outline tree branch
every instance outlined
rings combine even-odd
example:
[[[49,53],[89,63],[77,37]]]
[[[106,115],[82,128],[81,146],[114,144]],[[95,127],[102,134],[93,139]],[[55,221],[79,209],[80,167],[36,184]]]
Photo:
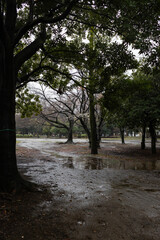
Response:
[[[31,22],[33,21],[34,7],[34,0],[29,0],[29,7],[30,9],[29,14],[28,21]]]
[[[23,36],[31,29],[35,26],[41,23],[49,24],[58,22],[66,18],[67,15],[69,14],[73,7],[79,0],[74,0],[72,1],[71,1],[65,11],[60,15],[54,18],[50,17],[51,16],[40,17],[36,19],[31,22],[28,22],[25,26],[20,29],[15,38],[14,45],[16,45]]]
[[[41,113],[41,117],[45,120],[52,125],[56,126],[54,127],[64,128],[68,130],[69,130],[68,126],[63,123],[58,121],[58,119],[54,120],[49,119],[44,113]]]
[[[25,48],[15,56],[14,60],[15,62],[15,71],[18,72],[20,68],[23,64],[26,61],[34,55],[43,44],[44,43],[46,38],[46,34],[44,33],[45,32],[41,33],[39,37],[28,46]]]

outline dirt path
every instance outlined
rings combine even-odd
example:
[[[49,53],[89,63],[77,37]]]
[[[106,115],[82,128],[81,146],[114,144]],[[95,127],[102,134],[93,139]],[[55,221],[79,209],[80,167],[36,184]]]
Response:
[[[19,170],[22,174],[33,181],[39,184],[42,188],[48,190],[34,193],[26,193],[16,196],[2,195],[0,199],[0,239],[5,240],[16,240],[20,239],[35,240],[96,240],[100,239],[107,240],[152,240],[160,240],[160,230],[160,152],[155,156],[151,155],[149,149],[142,153],[137,145],[127,145],[123,146],[117,143],[103,143],[99,155],[94,157],[89,154],[88,144],[84,142],[71,145],[67,145],[54,143],[50,140],[27,140],[19,141],[17,149]]]

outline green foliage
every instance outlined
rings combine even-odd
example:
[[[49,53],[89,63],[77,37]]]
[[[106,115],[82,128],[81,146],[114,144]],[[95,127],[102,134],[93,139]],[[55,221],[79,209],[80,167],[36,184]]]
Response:
[[[27,117],[31,117],[33,114],[37,115],[42,111],[42,107],[40,103],[39,96],[36,95],[28,92],[30,91],[26,88],[22,89],[20,90],[22,91],[18,91],[16,95],[16,111],[21,114],[22,119],[23,118]]]
[[[147,76],[144,74],[138,74],[138,77],[137,75],[135,76],[136,84],[136,91],[132,94],[132,98],[130,98],[129,105],[130,110],[129,113],[129,117],[130,119],[134,119],[134,125],[138,125],[143,126],[144,124],[149,127],[149,123],[151,123],[155,126],[159,126],[158,125],[160,121],[160,108],[159,110],[160,102],[160,87],[159,89],[160,83],[160,77],[159,75],[153,76]],[[143,83],[142,85],[141,81],[142,79]],[[139,80],[139,85],[138,82],[138,78]]]
[[[32,138],[34,136],[31,134],[16,134],[16,138]]]
[[[14,51],[15,56],[22,52],[29,45],[31,49],[32,42],[45,32],[45,38],[42,44],[35,48],[32,54],[27,58],[24,61],[18,72],[18,81],[19,87],[24,85],[29,81],[36,81],[41,80],[44,84],[48,84],[62,94],[67,89],[70,80],[74,77],[71,73],[71,69],[76,69],[80,78],[76,77],[76,84],[80,81],[79,85],[84,85],[88,92],[90,91],[94,94],[103,92],[104,97],[103,100],[105,106],[114,113],[119,110],[119,116],[126,112],[126,108],[129,100],[126,93],[137,93],[139,90],[143,96],[149,84],[142,80],[141,83],[136,84],[136,77],[134,77],[134,83],[121,76],[126,70],[136,68],[138,65],[134,58],[133,53],[128,50],[128,44],[132,44],[136,48],[140,49],[140,52],[146,54],[147,58],[144,62],[144,68],[146,72],[153,73],[156,77],[159,72],[159,30],[158,32],[160,7],[158,0],[145,0],[139,1],[135,0],[113,1],[109,0],[82,1],[75,1],[70,15],[69,11],[67,18],[62,21],[51,22],[52,18],[59,17],[64,12],[71,2],[70,0],[52,1],[33,1],[18,0],[17,3],[16,35],[20,33],[22,29],[25,30],[21,37],[15,46]],[[22,117],[30,116],[35,112],[37,115],[41,110],[39,99],[24,89],[17,94],[17,111],[21,113]],[[117,35],[121,36],[121,43],[111,42],[112,37]],[[44,20],[34,25],[33,22],[39,18]],[[89,42],[83,42],[84,37]]]
[[[67,136],[68,134],[68,132],[66,128],[62,128],[54,127],[53,129],[52,127],[52,132],[55,136],[59,137],[63,136]]]
[[[124,38],[127,42],[132,43],[139,49],[143,52],[149,51],[150,48],[152,44],[152,41],[157,42],[158,42],[159,34],[159,21],[160,7],[159,0],[144,0],[140,1],[134,0],[125,0],[120,2],[119,11],[116,22],[118,27],[118,31],[120,35],[124,37]]]
[[[104,34],[99,31],[94,29],[96,31],[89,31],[92,33],[90,37],[89,33],[86,37],[90,40],[85,42],[80,37],[81,41],[79,40],[77,45],[77,38],[73,36],[73,38],[70,42],[71,46],[76,46],[77,50],[76,51],[80,54],[71,62],[71,66],[77,70],[80,76],[82,84],[89,90],[91,87],[93,93],[99,93],[103,91],[110,80],[112,76],[119,76],[123,73],[128,69],[137,68],[138,64],[134,57],[133,52],[129,51],[127,45],[123,43],[112,43],[110,38],[105,36]],[[92,35],[92,40],[91,38]]]
[[[20,134],[29,136],[31,135],[35,137],[36,136],[42,135],[42,130],[43,126],[41,122],[39,122],[38,117],[32,116],[29,118],[21,118],[20,114],[16,114],[16,130],[17,134]]]
[[[54,129],[55,128],[51,127],[48,123],[48,127],[47,125],[43,127],[42,133],[45,135],[47,135],[47,137],[48,137],[52,136]]]
[[[32,74],[30,80],[37,79],[41,79],[47,82],[60,93],[64,92],[69,81],[74,76],[71,76],[69,66],[75,68],[82,72],[86,81],[88,77],[87,72],[92,69],[94,77],[92,75],[92,84],[95,92],[102,91],[104,86],[111,76],[120,76],[125,70],[138,67],[132,53],[128,51],[128,45],[125,43],[133,44],[143,52],[149,53],[151,44],[152,39],[158,43],[157,24],[157,19],[159,15],[159,6],[157,0],[150,1],[146,0],[139,3],[137,0],[113,1],[105,1],[104,0],[91,2],[82,1],[74,4],[73,9],[72,16],[69,15],[63,22],[58,22],[55,24],[45,24],[47,35],[46,40],[38,54],[34,55],[32,58],[25,62],[19,73],[19,78],[23,79],[28,72],[38,68],[38,70]],[[53,13],[58,16],[71,1],[34,1],[33,13],[36,18],[44,16],[50,18],[54,17]],[[27,1],[18,1],[18,20],[23,20],[22,25],[26,22],[29,14],[29,6]],[[38,36],[41,30],[40,24],[30,30],[27,37],[16,46],[17,50],[16,53],[20,51],[29,44],[29,35]],[[149,56],[148,61],[157,68],[159,63],[157,59],[158,48],[156,44],[154,51]],[[110,42],[111,38],[119,33],[123,40],[121,44]],[[84,43],[83,38],[90,40],[89,32],[92,32],[93,42],[92,47]],[[21,14],[24,10],[24,16]],[[72,38],[69,41],[67,37]]]
[[[106,86],[105,91],[103,94],[102,102],[106,109],[111,112],[114,113],[118,112],[120,109],[121,108],[125,108],[129,93],[131,96],[131,92],[133,89],[132,82],[128,76],[126,75],[121,75],[123,76],[115,77],[111,78],[111,81]]]
[[[159,108],[160,102],[160,78],[159,74],[154,76],[150,75],[145,75],[142,71],[137,71],[133,76],[129,78],[122,76],[121,78],[115,79],[109,84],[104,94],[103,102],[104,106],[108,109],[107,121],[116,123],[117,126],[122,127],[127,127],[131,129],[138,127],[148,126],[151,122],[155,127],[159,125],[160,119],[160,112]]]

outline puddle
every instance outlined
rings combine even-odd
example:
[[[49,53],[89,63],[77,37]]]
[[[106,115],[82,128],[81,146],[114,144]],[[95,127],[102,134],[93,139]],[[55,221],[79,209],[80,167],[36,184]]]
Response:
[[[140,220],[136,216],[143,216],[143,225],[144,223],[144,218],[147,217],[146,224],[148,224],[148,218],[153,219],[157,219],[159,225],[160,207],[160,194],[159,187],[160,183],[159,172],[155,173],[153,170],[160,170],[160,160],[154,161],[132,161],[125,159],[118,159],[114,156],[106,159],[99,156],[83,155],[77,155],[74,153],[63,151],[63,147],[59,153],[56,147],[57,145],[51,140],[44,141],[41,139],[30,141],[27,139],[18,144],[25,147],[38,149],[41,153],[36,156],[36,152],[32,159],[23,162],[20,158],[19,167],[24,174],[29,177],[35,182],[44,186],[49,189],[54,199],[50,199],[43,201],[34,209],[33,214],[37,219],[46,215],[48,219],[55,219],[57,213],[63,221],[65,217],[67,222],[71,223],[69,229],[73,228],[78,229],[75,233],[75,235],[65,239],[111,239],[113,238],[108,238],[109,224],[116,227],[121,221],[123,226],[118,228],[122,230],[125,225],[130,232],[130,225],[126,225],[128,219],[134,224]],[[83,234],[84,229],[92,232],[89,238]],[[103,235],[104,229],[107,229],[107,237]],[[150,171],[135,171],[137,170],[152,170]],[[159,240],[159,236],[153,240]],[[135,224],[132,228],[136,228]],[[118,237],[115,239],[123,239]],[[97,237],[93,236],[95,233]],[[124,226],[123,224],[124,217]]]
[[[48,156],[52,158],[58,159],[58,162],[63,164],[63,167],[70,168],[68,169],[91,170],[113,169],[122,170],[160,170],[160,160],[154,161],[131,161],[127,160],[111,159],[102,159],[98,157],[84,156],[79,156],[69,153],[63,152],[59,152],[61,153],[52,150],[53,146],[56,147],[58,146],[55,143],[58,141],[54,139],[20,139],[18,145],[26,147],[31,148],[39,149],[43,155]],[[62,143],[66,140],[62,139],[61,139],[57,142]]]
[[[160,170],[160,160],[154,161],[141,162],[137,161],[135,162],[126,160],[110,159],[104,159],[93,157],[85,157],[81,156],[79,157],[69,157],[65,158],[68,160],[62,165],[65,167],[73,169],[79,169],[100,170],[108,168],[118,169],[129,170]]]

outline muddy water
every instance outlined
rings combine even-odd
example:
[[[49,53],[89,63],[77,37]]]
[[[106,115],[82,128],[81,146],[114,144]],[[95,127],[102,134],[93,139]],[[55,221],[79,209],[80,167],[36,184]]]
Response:
[[[80,169],[101,170],[107,168],[115,169],[119,169],[130,170],[128,169],[137,170],[160,170],[160,160],[143,162],[135,161],[136,162],[131,161],[115,159],[102,159],[98,157],[67,157],[65,162],[64,165],[66,167],[74,169]]]
[[[151,239],[158,240],[160,235],[160,180],[160,160],[153,162],[133,162],[125,160],[108,159],[90,156],[78,155],[55,151],[58,146],[55,141],[51,140],[33,139],[19,139],[18,144],[24,147],[37,149],[41,151],[42,157],[34,160],[34,162],[20,163],[19,168],[23,170],[26,175],[30,176],[33,180],[50,188],[54,198],[58,203],[58,210],[61,212],[62,218],[67,218],[70,226],[68,230],[69,239],[94,239],[114,240],[123,239],[129,240],[134,239]],[[53,207],[52,201],[48,202],[44,202],[37,208],[42,208],[46,211],[51,212]],[[47,161],[46,156],[50,158]]]

